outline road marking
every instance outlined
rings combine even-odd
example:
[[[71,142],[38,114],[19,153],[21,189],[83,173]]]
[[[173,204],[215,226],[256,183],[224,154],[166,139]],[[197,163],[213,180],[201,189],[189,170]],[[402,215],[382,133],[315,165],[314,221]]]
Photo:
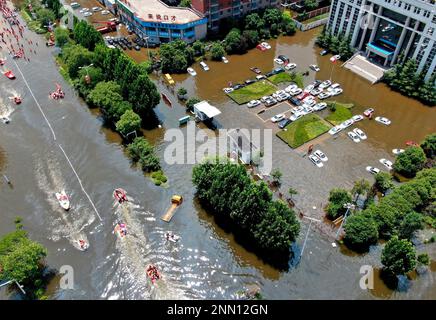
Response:
[[[77,179],[80,185],[82,190],[87,197],[90,203],[97,215],[100,220],[101,221],[103,220],[102,219],[97,209],[88,193],[86,191],[79,176],[73,166],[69,158],[64,150],[60,144],[58,144],[59,148],[60,148],[69,164]],[[23,79],[26,85],[40,111],[48,125],[52,133],[54,140],[57,141],[55,133],[49,121],[32,91],[20,68],[17,63],[13,60],[12,60],[17,68]]]

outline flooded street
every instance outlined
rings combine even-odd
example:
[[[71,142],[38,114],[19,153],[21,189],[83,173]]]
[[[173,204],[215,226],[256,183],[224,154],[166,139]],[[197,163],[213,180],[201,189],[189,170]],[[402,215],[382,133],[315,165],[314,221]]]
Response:
[[[12,186],[0,183],[0,236],[12,230],[14,217],[21,216],[31,238],[48,247],[47,264],[56,269],[70,264],[74,270],[74,289],[65,290],[52,283],[54,299],[233,299],[236,292],[253,283],[260,285],[265,299],[436,299],[435,272],[434,262],[430,271],[411,281],[408,290],[392,292],[377,279],[374,291],[366,291],[359,288],[360,266],[369,264],[379,268],[381,247],[375,247],[366,255],[356,256],[332,247],[329,226],[313,226],[301,263],[285,272],[274,269],[235,241],[234,236],[218,226],[196,201],[191,176],[192,165],[168,165],[162,160],[163,169],[169,180],[169,188],[158,187],[139,170],[133,167],[126,156],[118,135],[103,127],[97,112],[89,109],[60,75],[54,62],[53,49],[45,47],[43,39],[26,30],[26,37],[39,42],[36,55],[32,56],[30,62],[8,59],[6,66],[18,76],[16,80],[1,79],[0,97],[12,109],[10,125],[0,124],[0,172],[11,178]],[[292,185],[299,193],[295,198],[298,206],[308,215],[321,216],[330,189],[339,186],[351,187],[354,180],[361,177],[372,179],[365,171],[365,165],[375,165],[382,156],[393,159],[390,150],[404,145],[405,140],[420,140],[435,129],[435,111],[390,91],[381,84],[373,86],[337,65],[333,73],[333,81],[341,83],[345,93],[337,100],[356,103],[353,115],[370,106],[393,121],[388,128],[367,119],[358,125],[368,134],[368,141],[357,146],[343,134],[337,139],[326,139],[320,146],[330,159],[324,171],[316,171],[311,163],[273,136],[273,163],[283,171],[283,191]],[[318,63],[321,69],[316,78],[327,79],[331,75],[329,57],[320,57],[312,46],[316,30],[271,42],[272,50],[261,52],[255,49],[242,56],[229,56],[229,64],[209,61],[210,71],[205,73],[196,64],[197,77],[173,75],[177,85],[186,87],[189,95],[208,100],[223,112],[215,121],[222,128],[263,128],[262,123],[256,116],[229,100],[222,91],[229,81],[236,83],[255,76],[248,68],[256,66],[266,73],[273,68],[273,56],[286,53],[298,66],[298,70],[306,70],[309,64]],[[173,103],[171,109],[162,101],[155,109],[163,128],[145,131],[145,136],[156,145],[161,160],[168,143],[164,141],[165,130],[178,127],[178,119],[185,115],[185,109],[162,81],[153,75],[159,90],[169,95]],[[172,194],[182,194],[184,201],[169,225],[159,218],[169,208]],[[156,264],[163,274],[162,283],[153,288],[146,279],[145,269],[149,263]],[[71,197],[73,206],[68,213],[59,208],[54,193],[64,188]],[[112,192],[117,186],[127,190],[130,202],[122,206],[114,203]],[[113,229],[118,219],[127,223],[130,235],[124,241],[115,236]],[[47,96],[55,88],[55,83],[60,83],[67,96],[58,102]],[[179,243],[166,243],[163,236],[168,229],[181,236]],[[24,102],[16,107],[7,100],[14,90],[22,96]],[[76,249],[78,238],[86,238],[91,246],[85,253]],[[19,71],[20,69],[52,128],[52,133]],[[436,256],[435,244],[417,247],[428,252],[434,261]],[[308,225],[303,221],[301,235],[297,242],[301,247]],[[305,82],[314,81],[315,75],[312,71]]]

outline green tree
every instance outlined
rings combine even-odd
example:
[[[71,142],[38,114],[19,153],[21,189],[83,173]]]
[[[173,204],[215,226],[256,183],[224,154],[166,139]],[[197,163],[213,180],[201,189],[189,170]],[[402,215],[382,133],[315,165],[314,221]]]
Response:
[[[406,214],[400,225],[399,230],[399,237],[402,239],[411,239],[415,231],[419,230],[423,228],[423,219],[422,215],[416,212],[413,211],[407,214]]]
[[[297,27],[295,23],[290,16],[284,14],[283,17],[283,19],[281,25],[282,32],[287,35],[290,36],[295,34],[297,30]]]
[[[108,119],[112,121],[117,122],[127,109],[131,108],[131,104],[126,105],[123,100],[121,93],[121,88],[116,82],[112,81],[106,82],[101,82],[96,85],[94,89],[90,92],[88,96],[88,100],[92,105],[100,108],[104,111],[105,115]]]
[[[432,133],[432,134],[426,136],[424,140],[421,144],[421,147],[425,153],[428,158],[433,159],[436,157],[436,133]]]
[[[41,27],[46,27],[50,24],[48,23],[52,23],[55,21],[56,17],[53,11],[45,8],[40,8],[36,10],[36,14],[37,18],[40,23]]]
[[[186,88],[182,87],[180,87],[177,92],[178,97],[181,99],[185,99],[187,94],[187,92]]]
[[[73,32],[74,39],[77,43],[90,50],[93,51],[97,44],[103,43],[103,39],[100,33],[91,25],[86,22],[87,21],[82,20],[74,25]]]
[[[314,0],[304,0],[304,4],[305,8],[309,11],[311,11],[317,8],[318,6],[318,1]]]
[[[21,222],[16,222],[16,230],[3,236],[0,240],[0,279],[5,280],[16,280],[22,285],[24,285],[27,292],[33,296],[36,289],[42,285],[43,272],[45,268],[44,258],[46,257],[47,251],[42,245],[29,239],[26,231],[22,230]]]
[[[242,36],[246,41],[247,47],[250,48],[254,48],[258,43],[260,39],[259,36],[258,32],[254,30],[244,30],[242,34]]]
[[[186,108],[188,111],[192,111],[193,110],[193,106],[201,101],[197,98],[195,97],[191,97],[193,98],[189,98],[186,104]]]
[[[430,106],[435,106],[436,104],[436,93],[435,86],[436,78],[436,74],[434,74],[431,78],[422,85],[418,87],[417,98],[425,104],[429,105]]]
[[[191,0],[181,0],[180,4],[178,5],[181,7],[191,7]]]
[[[391,174],[390,174],[386,172],[380,172],[375,175],[375,186],[380,192],[384,193],[388,190],[393,188],[394,186]]]
[[[224,57],[226,53],[224,48],[222,44],[219,42],[214,42],[211,47],[211,56],[213,60],[220,61],[223,55]]]
[[[279,9],[275,8],[268,8],[270,9],[266,9],[263,16],[263,20],[264,20],[266,25],[269,26],[273,25],[274,24],[280,24],[282,21],[282,17],[283,17],[282,13]]]
[[[273,180],[273,184],[277,186],[280,186],[281,184],[281,179],[283,175],[281,171],[277,168],[273,170],[272,169],[271,176]]]
[[[411,271],[415,268],[416,264],[416,253],[415,249],[413,245],[409,240],[403,239],[399,239],[395,236],[390,240],[389,240],[382,251],[381,259],[384,269],[391,273],[395,275],[403,275]]]
[[[195,52],[193,48],[188,46],[184,41],[180,40],[176,40],[166,44],[161,45],[159,50],[159,54],[161,59],[162,67],[162,72],[179,73],[185,73],[187,68],[191,65],[194,61]]]
[[[62,29],[64,28],[56,27],[54,31],[55,36],[56,46],[61,47],[62,47],[68,43],[70,41],[69,32],[67,29]]]
[[[127,149],[130,156],[134,162],[139,162],[140,165],[143,171],[148,172],[152,172],[160,170],[160,165],[159,160],[155,154],[153,146],[143,137],[136,137],[132,143],[128,145]]]
[[[153,112],[153,108],[159,103],[160,99],[160,95],[157,90],[156,86],[150,79],[147,74],[145,70],[136,77],[132,79],[128,88],[127,96],[127,100],[131,103],[135,112],[140,115],[142,119],[148,118]]]
[[[246,39],[242,37],[241,33],[239,29],[233,28],[227,35],[224,40],[225,42],[225,48],[226,52],[231,53],[245,53],[247,48]]]
[[[51,9],[55,15],[56,18],[60,18],[62,16],[61,11],[62,5],[59,0],[45,0],[41,2],[44,4],[46,4],[48,9]]]
[[[344,240],[350,247],[358,249],[366,249],[372,244],[376,243],[378,238],[378,229],[377,224],[371,215],[368,212],[364,211],[363,212],[352,214],[347,220],[346,224],[344,225],[345,235]]]
[[[295,214],[292,210],[288,208],[286,204],[281,201],[273,201],[263,220],[257,225],[252,226],[254,237],[261,248],[269,251],[278,252],[283,252],[288,253],[292,243],[297,237],[300,231],[300,225],[296,218]]]
[[[66,45],[62,51],[62,59],[68,68],[68,72],[71,78],[76,78],[80,69],[78,68],[88,65],[92,62],[93,58],[93,53],[83,47],[79,45]]]
[[[430,258],[428,254],[426,253],[422,253],[417,256],[417,262],[421,265],[422,265],[426,266],[430,264]]]
[[[353,200],[350,194],[347,190],[338,188],[336,189],[331,189],[328,201],[329,199],[329,203],[327,206],[327,213],[329,218],[333,220],[337,218],[342,215],[344,215],[347,209],[343,206],[347,203],[349,203]]]
[[[355,180],[351,193],[354,195],[360,196],[362,195],[364,196],[369,192],[370,188],[370,183],[365,179],[361,179],[356,181]]]
[[[292,199],[293,196],[298,194],[298,191],[295,189],[291,187],[288,189],[288,194],[289,194],[291,201]]]
[[[105,80],[102,70],[99,68],[91,66],[92,67],[84,68],[80,69],[77,79],[73,82],[75,87],[79,92],[82,97],[86,98],[92,89],[100,82]]]
[[[245,29],[248,30],[254,30],[258,31],[264,28],[265,26],[265,22],[264,20],[260,18],[259,14],[255,13],[251,13],[253,14],[248,14],[245,18]]]
[[[116,130],[122,134],[123,136],[127,136],[129,133],[138,131],[140,129],[141,125],[141,120],[140,116],[136,114],[133,110],[126,110],[124,113],[117,122],[116,125]]]
[[[419,147],[409,147],[402,153],[398,155],[394,164],[393,167],[395,171],[407,177],[413,177],[418,171],[422,169],[426,161],[426,157],[424,151]]]
[[[205,47],[204,43],[199,40],[196,40],[192,45],[193,51],[194,49],[195,56],[200,56],[204,55],[205,51]]]

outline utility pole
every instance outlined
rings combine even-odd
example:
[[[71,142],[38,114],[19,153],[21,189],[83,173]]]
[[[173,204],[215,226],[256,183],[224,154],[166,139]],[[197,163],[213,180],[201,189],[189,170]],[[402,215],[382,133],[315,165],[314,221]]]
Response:
[[[318,219],[316,219],[308,216],[304,216],[302,217],[310,220],[310,222],[308,228],[302,248],[300,255],[299,261],[301,261],[307,241],[311,226],[311,225],[313,221],[320,222],[322,221]],[[316,207],[313,208],[316,209]]]

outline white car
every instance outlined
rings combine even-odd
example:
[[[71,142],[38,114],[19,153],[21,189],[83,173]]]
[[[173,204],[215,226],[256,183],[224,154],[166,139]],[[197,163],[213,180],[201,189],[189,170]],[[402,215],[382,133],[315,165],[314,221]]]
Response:
[[[310,90],[311,91],[316,88],[315,87],[313,84],[308,85],[307,87],[305,87],[303,91],[305,92],[309,92],[310,94]]]
[[[262,103],[258,100],[251,100],[247,105],[248,108],[253,108],[261,104]]]
[[[324,89],[329,87],[331,85],[331,81],[330,80],[326,80],[320,84],[319,87],[320,89]]]
[[[376,121],[385,125],[390,125],[391,123],[391,122],[388,118],[382,117],[376,117],[375,119]]]
[[[291,113],[299,113],[303,112],[304,109],[303,106],[297,106],[299,107],[294,107],[291,109]]]
[[[351,119],[349,119],[345,121],[340,124],[339,126],[343,128],[344,129],[352,125],[355,122]]]
[[[266,76],[264,75],[257,75],[256,78],[256,80],[259,80],[266,79]]]
[[[83,8],[78,11],[81,13],[83,13],[89,11],[89,8]]]
[[[284,119],[285,117],[285,115],[283,114],[280,114],[273,116],[271,119],[272,122],[275,123],[280,121]]]
[[[103,15],[107,15],[110,14],[110,11],[106,10],[105,10],[101,11],[102,16]]]
[[[331,96],[335,96],[339,95],[343,93],[343,89],[341,88],[337,88],[330,91]]]
[[[340,88],[340,84],[339,83],[335,83],[331,85],[329,89],[335,89]]]
[[[404,152],[406,150],[402,149],[396,148],[398,149],[393,149],[392,152],[394,155],[398,155]]]
[[[297,113],[295,113],[289,118],[291,121],[295,121],[301,118],[304,114],[296,112]]]
[[[336,126],[334,127],[329,130],[329,134],[333,135],[338,133],[344,129],[340,126]]]
[[[260,99],[261,103],[265,103],[267,100],[271,99],[271,96],[264,96]]]
[[[276,58],[275,57],[274,62],[280,65],[283,65],[284,63],[284,61],[278,58]]]
[[[229,62],[227,58],[223,56],[222,59],[223,62],[227,64]]]
[[[193,68],[189,67],[188,66],[187,71],[191,76],[196,76],[197,74],[195,70]]]
[[[303,111],[301,112],[303,116],[304,115],[305,115],[313,112],[313,108],[310,107],[306,105],[304,106],[303,107]]]
[[[359,137],[359,139],[364,140],[368,139],[367,138],[366,134],[360,129],[358,128],[356,128],[352,131]]]
[[[354,115],[352,118],[353,121],[356,122],[363,120],[365,118],[361,115]]]
[[[224,88],[223,91],[227,94],[228,94],[234,91],[234,89],[232,88]]]
[[[289,95],[295,96],[300,94],[304,91],[302,89],[297,87],[298,88],[292,89],[289,93],[291,94]]]
[[[290,85],[284,89],[285,91],[285,92],[289,93],[293,90],[299,87],[295,84],[292,85]]]
[[[314,111],[320,111],[326,108],[327,108],[327,103],[322,102],[317,104],[313,107]]]
[[[355,132],[351,131],[350,131],[346,134],[354,141],[352,142],[359,143],[360,141],[360,140],[358,136]]]
[[[285,92],[286,93],[278,94],[278,95],[276,99],[278,100],[276,101],[280,101],[279,102],[287,100],[287,99],[291,97],[290,96],[289,94]]]
[[[311,69],[316,72],[319,72],[320,70],[320,68],[316,65],[313,64],[309,66],[310,68]]]
[[[319,99],[323,100],[328,98],[332,95],[328,92],[321,92],[318,96]]]
[[[328,161],[328,157],[320,150],[316,150],[314,153],[314,155],[316,155],[320,160],[324,162]]]
[[[83,14],[84,17],[88,17],[93,15],[92,12],[88,12],[88,11]]]
[[[308,107],[312,108],[311,109],[316,105],[316,101],[314,100],[307,100],[309,101],[305,101],[303,104],[303,106]]]
[[[261,45],[262,46],[266,49],[269,49],[267,50],[271,49],[271,47],[267,42],[262,42]]]
[[[100,7],[94,7],[93,6],[92,11],[97,12],[102,10],[102,8]]]
[[[298,66],[294,63],[289,63],[284,67],[286,71],[287,69],[288,71],[296,68]]]
[[[378,161],[390,170],[394,169],[393,168],[392,165],[393,167],[393,163],[390,161],[386,159],[383,158]]]
[[[380,171],[381,170],[375,167],[369,166],[368,167],[367,165],[366,170],[369,172],[373,174],[378,174]]]
[[[323,92],[322,89],[316,88],[310,91],[310,93],[311,95],[316,96]]]
[[[310,155],[309,158],[312,162],[313,163],[318,167],[320,168],[323,167],[323,164],[321,160],[315,155]]]

